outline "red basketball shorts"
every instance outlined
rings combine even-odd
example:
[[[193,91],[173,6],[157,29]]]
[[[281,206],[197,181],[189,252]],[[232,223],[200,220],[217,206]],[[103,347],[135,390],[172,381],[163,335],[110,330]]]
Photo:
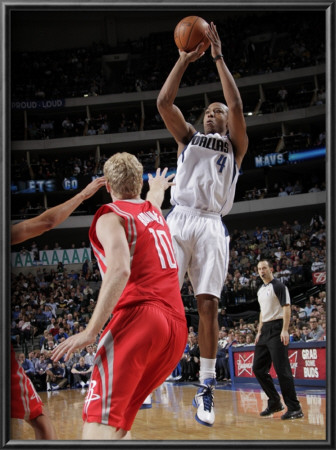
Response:
[[[118,429],[130,430],[138,411],[146,397],[162,384],[176,367],[184,351],[187,339],[187,325],[184,317],[175,317],[165,310],[150,303],[139,306],[124,308],[116,312],[104,331],[99,342],[90,383],[83,410],[83,421],[94,422],[112,426]]]
[[[43,404],[40,397],[36,391],[32,382],[19,365],[16,359],[14,350],[11,347],[11,418],[14,418],[27,420],[31,420],[41,415]]]

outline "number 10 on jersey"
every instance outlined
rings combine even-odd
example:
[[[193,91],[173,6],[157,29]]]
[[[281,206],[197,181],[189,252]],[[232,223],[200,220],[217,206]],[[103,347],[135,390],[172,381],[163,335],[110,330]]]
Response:
[[[157,250],[161,265],[162,269],[166,269],[168,263],[169,268],[177,268],[177,264],[175,259],[174,252],[168,237],[164,230],[155,230],[149,227],[149,230],[153,237],[155,241],[155,245]]]

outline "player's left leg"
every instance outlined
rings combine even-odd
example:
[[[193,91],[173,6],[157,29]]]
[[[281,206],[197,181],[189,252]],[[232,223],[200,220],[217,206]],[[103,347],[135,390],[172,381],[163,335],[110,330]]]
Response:
[[[200,423],[207,426],[212,426],[215,419],[215,414],[213,404],[213,390],[216,384],[216,356],[218,344],[218,298],[207,294],[201,294],[196,296],[199,316],[198,337],[198,342],[200,350],[200,375],[199,377],[201,386],[198,390],[193,402],[197,409],[195,418]]]
[[[301,418],[303,415],[300,403],[297,398],[293,376],[288,356],[288,347],[283,344],[280,339],[274,338],[269,340],[269,346],[275,371],[276,371],[282,395],[288,410],[281,418],[284,419]],[[275,324],[279,329],[280,333],[282,324]]]

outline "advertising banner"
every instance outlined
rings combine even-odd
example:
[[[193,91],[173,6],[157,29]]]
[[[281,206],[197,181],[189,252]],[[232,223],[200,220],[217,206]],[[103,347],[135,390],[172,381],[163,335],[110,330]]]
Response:
[[[53,109],[64,108],[65,106],[65,99],[51,99],[49,100],[38,100],[18,101],[12,102],[12,109],[21,110],[47,109]]]
[[[313,272],[312,275],[312,279],[314,284],[316,285],[321,284],[325,284],[326,282],[326,272],[324,271],[320,272]]]
[[[44,265],[49,266],[56,265],[61,261],[64,265],[69,264],[83,264],[86,260],[91,261],[91,248],[81,248],[77,249],[70,249],[50,250],[40,251],[38,260],[35,260],[35,256],[33,252],[15,252],[11,253],[11,266],[16,268],[21,267],[37,266]]]
[[[297,384],[317,384],[321,385],[325,384],[326,376],[326,342],[320,341],[319,342],[297,343],[291,343],[288,350],[289,358],[293,376]],[[254,356],[254,346],[249,347],[245,346],[232,348],[232,366],[234,381],[249,381],[247,379],[256,380],[252,369]],[[278,378],[272,364],[270,374],[274,379]]]

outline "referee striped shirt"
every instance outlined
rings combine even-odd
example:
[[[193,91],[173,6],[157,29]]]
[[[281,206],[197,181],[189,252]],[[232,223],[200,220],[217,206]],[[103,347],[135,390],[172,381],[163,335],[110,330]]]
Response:
[[[258,300],[262,317],[262,322],[269,322],[274,320],[283,319],[283,306],[291,304],[289,292],[287,286],[278,280],[274,278],[267,284],[263,284],[259,289],[257,294],[258,296]]]

